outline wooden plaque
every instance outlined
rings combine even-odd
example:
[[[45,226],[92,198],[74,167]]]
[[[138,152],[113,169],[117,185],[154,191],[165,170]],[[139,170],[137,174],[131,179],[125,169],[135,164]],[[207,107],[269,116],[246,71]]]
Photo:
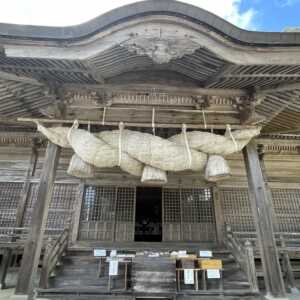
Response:
[[[201,269],[205,270],[214,269],[218,270],[222,269],[222,260],[210,259],[203,259],[205,260],[201,260],[200,263]]]

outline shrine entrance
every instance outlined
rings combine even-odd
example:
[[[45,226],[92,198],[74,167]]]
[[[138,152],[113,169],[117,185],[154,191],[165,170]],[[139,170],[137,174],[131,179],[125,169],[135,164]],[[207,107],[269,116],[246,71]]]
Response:
[[[138,187],[136,193],[136,207],[135,230],[135,241],[140,242],[140,241],[155,242],[162,242],[162,189],[158,187]]]
[[[213,194],[211,188],[184,188],[152,187],[128,187],[106,186],[86,186],[84,192],[79,227],[78,240],[91,240],[117,242],[214,242],[216,241],[216,226],[214,213]]]

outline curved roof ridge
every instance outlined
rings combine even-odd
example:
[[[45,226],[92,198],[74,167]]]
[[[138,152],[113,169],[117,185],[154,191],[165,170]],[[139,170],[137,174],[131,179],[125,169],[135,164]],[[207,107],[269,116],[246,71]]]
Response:
[[[64,27],[54,27],[0,23],[0,37],[16,39],[50,40],[63,41],[83,39],[114,25],[142,16],[153,15],[160,15],[177,16],[208,27],[212,30],[237,42],[244,44],[248,44],[274,46],[300,46],[300,32],[260,32],[244,30],[234,25],[212,13],[196,6],[173,0],[146,0],[117,8],[99,16],[87,22],[81,24]]]

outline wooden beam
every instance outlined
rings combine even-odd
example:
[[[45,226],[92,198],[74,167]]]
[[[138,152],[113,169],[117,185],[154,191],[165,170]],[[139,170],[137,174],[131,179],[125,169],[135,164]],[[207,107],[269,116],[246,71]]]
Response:
[[[44,233],[48,216],[48,212],[52,196],[56,170],[58,164],[61,148],[49,142],[47,148],[43,168],[41,175],[37,196],[37,200],[33,210],[32,221],[31,221],[29,237],[26,243],[24,251],[16,289],[16,294],[28,295],[31,300],[33,296],[34,286],[37,274],[38,266],[43,245]]]
[[[298,83],[287,83],[279,84],[265,88],[260,88],[256,89],[256,91],[255,95],[259,97],[262,96],[264,96],[268,94],[272,94],[278,92],[287,91],[291,91],[295,90],[300,89],[300,82]]]
[[[264,274],[265,284],[267,292],[276,298],[286,297],[285,288],[281,271],[274,235],[272,215],[270,210],[268,197],[270,196],[267,191],[264,180],[257,150],[257,144],[252,140],[243,150],[249,186],[249,196],[258,238],[258,242],[260,250]]]
[[[18,118],[18,122],[28,122],[33,123],[38,122],[46,124],[73,124],[75,120],[57,119],[52,119],[32,118]],[[182,128],[182,123],[178,124],[174,123],[175,124],[167,123],[155,123],[155,128]],[[127,122],[124,124],[128,127],[130,127],[153,128],[150,121],[147,123],[135,123]],[[103,125],[102,121],[98,121],[80,120],[79,118],[78,123],[84,125]],[[256,128],[256,126],[246,125],[236,125],[234,124],[230,126],[233,129],[247,129]],[[203,124],[186,124],[187,128],[194,129],[206,129],[206,126]],[[226,129],[226,124],[208,124],[207,129],[213,128],[214,129]],[[105,126],[119,126],[119,122],[105,122]]]
[[[77,90],[81,91],[86,89],[89,90],[101,90],[101,89],[113,91],[118,91],[145,92],[149,91],[154,92],[165,92],[170,94],[183,95],[193,95],[198,96],[202,95],[213,96],[244,96],[248,95],[248,91],[243,89],[231,89],[211,88],[189,87],[183,87],[173,86],[154,84],[100,84],[96,85],[90,84],[65,84],[63,87],[67,90]]]
[[[213,84],[221,78],[223,78],[229,72],[233,71],[237,66],[232,64],[227,63],[226,65],[221,68],[221,69],[217,71],[217,73],[208,78],[205,82],[204,86],[207,87],[211,86]]]
[[[34,79],[29,77],[19,76],[18,76],[14,74],[8,73],[1,71],[0,72],[0,79],[8,80],[13,81],[15,81],[28,84],[39,86],[43,86],[45,85],[41,83]]]

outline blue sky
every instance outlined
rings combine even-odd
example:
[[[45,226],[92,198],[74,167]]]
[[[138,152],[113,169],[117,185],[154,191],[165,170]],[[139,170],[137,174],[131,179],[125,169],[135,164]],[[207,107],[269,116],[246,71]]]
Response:
[[[300,27],[300,0],[245,0],[240,3],[239,7],[241,11],[252,9],[254,12],[250,27],[252,26],[254,29],[266,31],[281,31],[286,27]]]
[[[63,26],[79,24],[95,17],[112,9],[136,1],[128,0],[32,0],[1,0],[0,22],[9,23],[55,26]],[[268,31],[281,31],[286,27],[300,27],[300,0],[182,0],[183,1],[201,7],[214,13],[234,24],[242,28],[253,30]]]

